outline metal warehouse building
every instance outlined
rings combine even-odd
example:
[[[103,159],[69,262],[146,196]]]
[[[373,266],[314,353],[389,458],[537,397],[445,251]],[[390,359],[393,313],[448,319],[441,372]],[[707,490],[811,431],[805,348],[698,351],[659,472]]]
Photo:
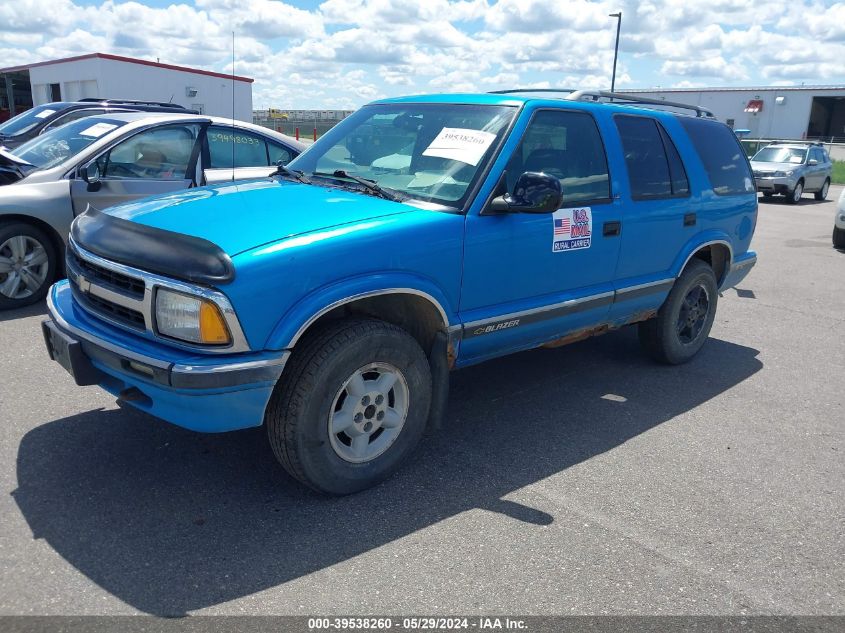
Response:
[[[100,53],[79,56],[0,69],[0,121],[5,119],[33,106],[53,101],[71,101],[82,98],[103,98],[171,102],[211,115],[231,117],[234,97],[234,118],[252,122],[252,79],[192,68]]]
[[[623,91],[650,97],[699,105],[712,111],[715,116],[735,129],[750,129],[749,138],[786,139],[811,139],[845,141],[845,86],[806,86],[739,88],[706,88],[627,90]]]

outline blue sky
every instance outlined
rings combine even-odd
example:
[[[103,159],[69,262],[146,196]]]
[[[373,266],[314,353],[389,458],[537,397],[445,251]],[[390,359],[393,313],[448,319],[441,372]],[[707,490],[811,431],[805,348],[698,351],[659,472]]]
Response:
[[[517,87],[558,87],[609,88],[616,21],[607,14],[623,11],[617,88],[845,84],[845,3],[775,0],[759,3],[720,0],[698,3],[687,0],[553,0],[323,0],[194,0],[186,3],[163,0],[14,0],[0,4],[0,67],[93,52],[104,52],[231,72],[231,31],[236,31],[236,73],[254,77],[254,107],[307,108],[353,108],[378,97],[414,93],[488,90]]]

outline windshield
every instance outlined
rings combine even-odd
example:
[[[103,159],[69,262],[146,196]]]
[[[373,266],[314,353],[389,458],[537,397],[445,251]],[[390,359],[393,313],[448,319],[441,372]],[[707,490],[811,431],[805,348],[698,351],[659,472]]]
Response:
[[[77,120],[49,131],[23,144],[12,152],[13,154],[40,169],[47,169],[54,166],[75,155],[103,136],[126,124],[128,122],[97,116]]]
[[[508,125],[516,114],[516,108],[507,106],[440,104],[378,104],[364,107],[337,125],[289,166],[310,176],[336,178],[339,172],[376,182],[379,186],[402,195],[458,208],[462,207],[474,182],[492,156]]]
[[[807,150],[798,148],[776,147],[766,147],[759,151],[752,159],[753,161],[764,162],[771,162],[799,164],[803,163]]]
[[[13,136],[25,133],[35,127],[43,121],[62,109],[65,104],[61,103],[51,103],[32,108],[6,121],[0,127],[0,135],[7,136]]]

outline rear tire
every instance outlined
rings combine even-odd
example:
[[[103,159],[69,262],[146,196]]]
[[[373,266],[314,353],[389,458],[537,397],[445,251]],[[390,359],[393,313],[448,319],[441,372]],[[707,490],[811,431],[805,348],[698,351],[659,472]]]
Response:
[[[832,237],[832,242],[834,247],[838,249],[845,249],[845,230],[834,226]]]
[[[803,181],[799,181],[794,189],[786,194],[786,199],[789,204],[798,204],[800,201],[803,194],[804,185]]]
[[[774,196],[773,192],[765,191],[762,194],[765,199],[770,199]]]
[[[658,312],[657,317],[639,324],[639,340],[649,355],[657,361],[666,364],[680,364],[691,360],[706,342],[714,320],[718,301],[718,290],[715,276],[710,266],[702,260],[692,259],[674,285],[663,305]]]
[[[822,201],[826,199],[829,191],[830,180],[826,179],[821,190],[815,193],[814,196],[815,200]]]
[[[269,440],[276,457],[291,476],[319,492],[338,495],[350,494],[376,485],[394,473],[410,456],[424,433],[430,406],[432,385],[428,360],[416,340],[398,326],[373,319],[356,318],[333,323],[305,339],[295,351],[273,394],[265,416]]]
[[[55,248],[49,236],[40,228],[25,222],[0,223],[0,311],[24,307],[43,300],[56,276],[57,264],[57,256]]]

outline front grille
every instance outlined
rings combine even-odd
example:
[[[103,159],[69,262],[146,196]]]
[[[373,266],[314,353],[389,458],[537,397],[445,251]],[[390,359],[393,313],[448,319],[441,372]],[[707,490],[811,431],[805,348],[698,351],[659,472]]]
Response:
[[[97,296],[81,291],[75,279],[69,278],[72,292],[75,299],[84,309],[92,314],[137,330],[146,330],[144,315],[140,312],[117,304]]]
[[[144,330],[145,328],[145,321],[142,313],[113,303],[92,295],[85,295],[85,301],[94,307],[96,311],[108,316],[117,321],[134,328]]]
[[[145,286],[144,281],[101,266],[81,258],[71,248],[67,248],[67,261],[68,267],[80,274],[84,275],[88,280],[97,282],[132,297],[140,300],[144,298]]]

